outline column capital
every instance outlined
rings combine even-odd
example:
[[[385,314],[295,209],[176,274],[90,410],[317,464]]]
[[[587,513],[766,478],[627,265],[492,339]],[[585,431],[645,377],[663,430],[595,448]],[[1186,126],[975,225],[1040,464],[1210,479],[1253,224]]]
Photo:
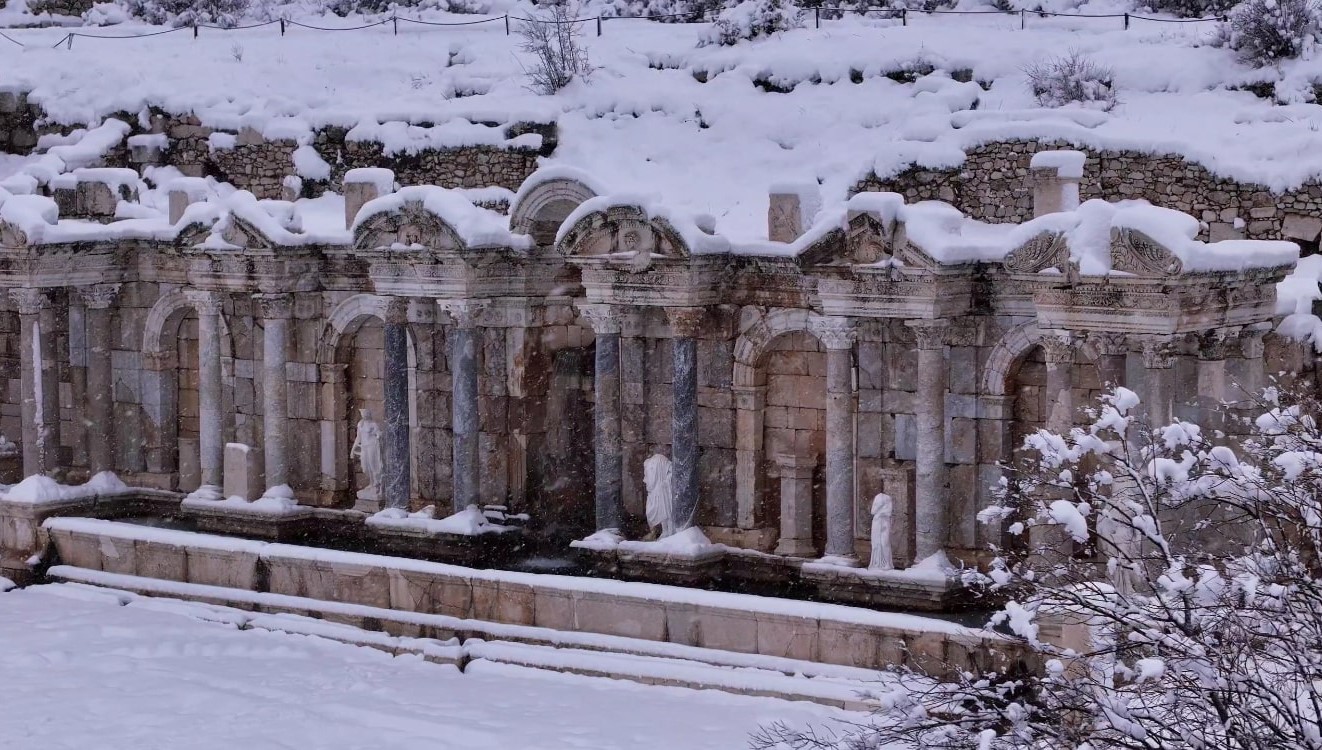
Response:
[[[759,411],[764,408],[767,388],[762,385],[736,385],[731,387],[734,396],[735,408],[739,410],[750,411]]]
[[[586,320],[596,335],[617,334],[622,333],[623,317],[615,306],[603,303],[592,303],[578,302],[576,306],[582,318]]]
[[[945,319],[906,320],[904,324],[914,332],[918,349],[930,350],[943,348],[946,344],[946,338],[951,326],[949,321]]]
[[[823,345],[829,350],[850,350],[857,339],[858,333],[853,320],[849,318],[838,316],[815,318],[811,320],[809,327]]]
[[[1178,349],[1173,338],[1169,336],[1144,336],[1141,340],[1141,350],[1144,367],[1148,369],[1168,369],[1174,366],[1175,360],[1178,353]]]
[[[1240,335],[1240,329],[1214,329],[1194,335],[1194,343],[1196,344],[1197,356],[1200,361],[1215,361],[1224,360],[1232,342],[1237,342]]]
[[[222,300],[220,293],[207,290],[189,289],[184,291],[184,296],[196,310],[199,315],[217,315],[221,312]]]
[[[292,294],[270,294],[260,293],[253,295],[263,319],[287,319],[292,316],[293,304]]]
[[[673,335],[677,337],[690,338],[696,337],[700,333],[702,324],[706,312],[705,308],[683,307],[666,307],[665,311],[668,322],[672,330]]]
[[[1039,344],[1043,350],[1045,362],[1049,365],[1068,365],[1074,362],[1077,349],[1077,341],[1070,331],[1062,330],[1048,330],[1042,332]]]
[[[462,329],[471,329],[477,327],[477,319],[487,305],[487,300],[455,299],[443,299],[438,301],[438,307],[449,315],[456,326]]]
[[[1261,359],[1264,355],[1264,337],[1270,330],[1270,324],[1260,325],[1255,325],[1242,328],[1238,337],[1242,357],[1248,359]]]
[[[1090,331],[1083,334],[1083,345],[1100,357],[1119,356],[1127,355],[1130,350],[1130,340],[1127,334],[1112,332]]]
[[[21,315],[28,315],[37,314],[43,309],[49,306],[50,300],[45,290],[38,288],[14,288],[9,290],[10,297],[16,304]]]
[[[410,304],[409,298],[403,297],[387,296],[381,298],[382,304],[381,313],[384,322],[388,324],[404,324],[408,322],[408,315]]]
[[[121,285],[117,283],[102,283],[77,288],[77,294],[84,306],[90,309],[108,309],[111,305],[121,289]]]

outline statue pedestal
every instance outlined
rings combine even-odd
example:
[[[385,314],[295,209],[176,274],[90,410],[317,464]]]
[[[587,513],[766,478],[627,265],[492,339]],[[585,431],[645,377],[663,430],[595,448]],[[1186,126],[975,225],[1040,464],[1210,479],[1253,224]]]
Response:
[[[366,524],[367,538],[377,553],[473,567],[502,565],[514,559],[526,546],[527,541],[521,528],[509,526],[507,531],[478,534],[462,534],[399,526]]]
[[[357,492],[355,496],[355,501],[352,510],[370,514],[376,513],[383,509],[381,500],[378,492],[373,488],[368,487]]]

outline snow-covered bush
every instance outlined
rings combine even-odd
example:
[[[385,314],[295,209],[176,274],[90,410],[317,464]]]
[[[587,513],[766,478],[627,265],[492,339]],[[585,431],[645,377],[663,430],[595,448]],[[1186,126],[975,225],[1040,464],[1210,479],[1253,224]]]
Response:
[[[1242,62],[1257,66],[1271,65],[1281,60],[1296,58],[1314,45],[1319,29],[1319,8],[1316,0],[1246,0],[1231,13],[1228,24],[1223,30],[1223,41],[1238,54]]]
[[[237,25],[249,7],[249,0],[125,0],[125,8],[130,15],[153,24],[168,24],[176,26],[187,26],[197,24],[206,24],[230,27]]]
[[[746,0],[721,12],[717,20],[699,41],[699,46],[714,44],[729,46],[744,41],[770,36],[779,32],[802,27],[804,23],[802,11],[788,0]]]
[[[1071,51],[1066,55],[1029,66],[1025,70],[1031,90],[1039,103],[1045,107],[1058,107],[1074,103],[1105,111],[1115,107],[1116,99],[1111,70],[1096,63],[1077,51]]]
[[[610,0],[600,6],[600,14],[609,17],[642,17],[651,18],[663,23],[693,23],[716,17],[723,6],[722,0]]]
[[[1025,459],[1002,483],[997,503],[979,517],[1007,540],[986,576],[971,574],[1005,597],[1005,605],[992,621],[1029,654],[1018,667],[999,672],[988,668],[950,684],[910,677],[916,688],[883,695],[877,722],[811,734],[777,725],[764,730],[753,742],[757,748],[977,748],[981,750],[1319,750],[1322,746],[1322,437],[1317,400],[1267,392],[1249,438],[1213,440],[1199,425],[1183,422],[1150,429],[1132,415],[1140,399],[1123,388],[1104,397],[1090,424],[1061,435],[1043,430],[1025,439]]]
[[[521,49],[535,57],[534,65],[524,69],[529,78],[531,88],[541,94],[550,95],[560,91],[576,78],[585,78],[591,70],[586,52],[581,43],[582,25],[579,21],[577,6],[566,3],[551,5],[547,13],[533,16],[531,20],[520,23],[518,31],[523,40]]]
[[[1182,18],[1204,18],[1220,16],[1233,8],[1238,0],[1150,0],[1148,6],[1153,12],[1166,13]]]

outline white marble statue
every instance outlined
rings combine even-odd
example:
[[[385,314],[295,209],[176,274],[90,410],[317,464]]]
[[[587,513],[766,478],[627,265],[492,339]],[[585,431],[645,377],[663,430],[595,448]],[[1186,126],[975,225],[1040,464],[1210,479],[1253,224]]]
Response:
[[[868,568],[874,570],[893,570],[891,542],[891,534],[893,507],[893,499],[885,493],[879,493],[874,497],[870,510],[872,519],[870,536],[871,542],[871,555]]]
[[[671,479],[671,461],[665,456],[658,453],[648,458],[644,463],[644,480],[647,491],[646,504],[646,516],[649,528],[660,527],[660,538],[668,537],[675,532],[674,506],[674,496]]]
[[[368,485],[357,492],[357,497],[364,500],[376,500],[380,497],[383,466],[380,425],[372,419],[370,410],[361,408],[356,430],[356,436],[350,451],[350,458],[358,458],[363,472],[368,477]]]

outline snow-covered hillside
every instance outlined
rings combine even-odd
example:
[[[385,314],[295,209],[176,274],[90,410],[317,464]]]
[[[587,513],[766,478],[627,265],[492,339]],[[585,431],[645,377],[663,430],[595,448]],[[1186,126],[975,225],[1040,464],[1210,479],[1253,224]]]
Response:
[[[149,105],[197,113],[207,125],[287,134],[331,123],[371,131],[387,120],[451,124],[456,143],[476,131],[459,121],[558,120],[561,140],[551,161],[581,168],[612,192],[652,195],[674,210],[716,216],[719,232],[734,239],[764,237],[768,187],[778,183],[820,181],[828,204],[868,171],[894,172],[913,160],[932,166],[959,164],[966,145],[1006,137],[1062,138],[1086,146],[1184,154],[1222,175],[1285,189],[1322,173],[1322,152],[1316,148],[1322,107],[1310,102],[1314,77],[1322,80],[1322,61],[1294,61],[1278,69],[1253,70],[1237,62],[1231,51],[1206,44],[1215,23],[1173,24],[1135,20],[1127,32],[1118,18],[1029,18],[1024,31],[1017,16],[912,16],[907,23],[853,16],[790,32],[734,47],[697,47],[706,24],[674,25],[631,19],[608,19],[599,38],[593,21],[584,28],[593,75],[555,96],[540,96],[527,89],[519,35],[506,35],[504,21],[446,28],[401,22],[342,33],[291,27],[283,37],[276,26],[234,31],[203,29],[130,40],[80,37],[52,48],[70,29],[9,29],[6,33],[26,48],[0,40],[0,87],[25,90],[60,122],[87,122],[118,111],[139,112]],[[1120,104],[1108,113],[1081,108],[1043,109],[1029,91],[1023,69],[1073,49],[1112,69]],[[1235,87],[1274,77],[1276,97],[1292,103],[1268,101]],[[165,30],[128,23],[77,31],[88,34],[117,35]],[[316,25],[354,26],[365,19],[328,16],[302,19]],[[422,12],[427,21],[469,22],[481,17]]]

